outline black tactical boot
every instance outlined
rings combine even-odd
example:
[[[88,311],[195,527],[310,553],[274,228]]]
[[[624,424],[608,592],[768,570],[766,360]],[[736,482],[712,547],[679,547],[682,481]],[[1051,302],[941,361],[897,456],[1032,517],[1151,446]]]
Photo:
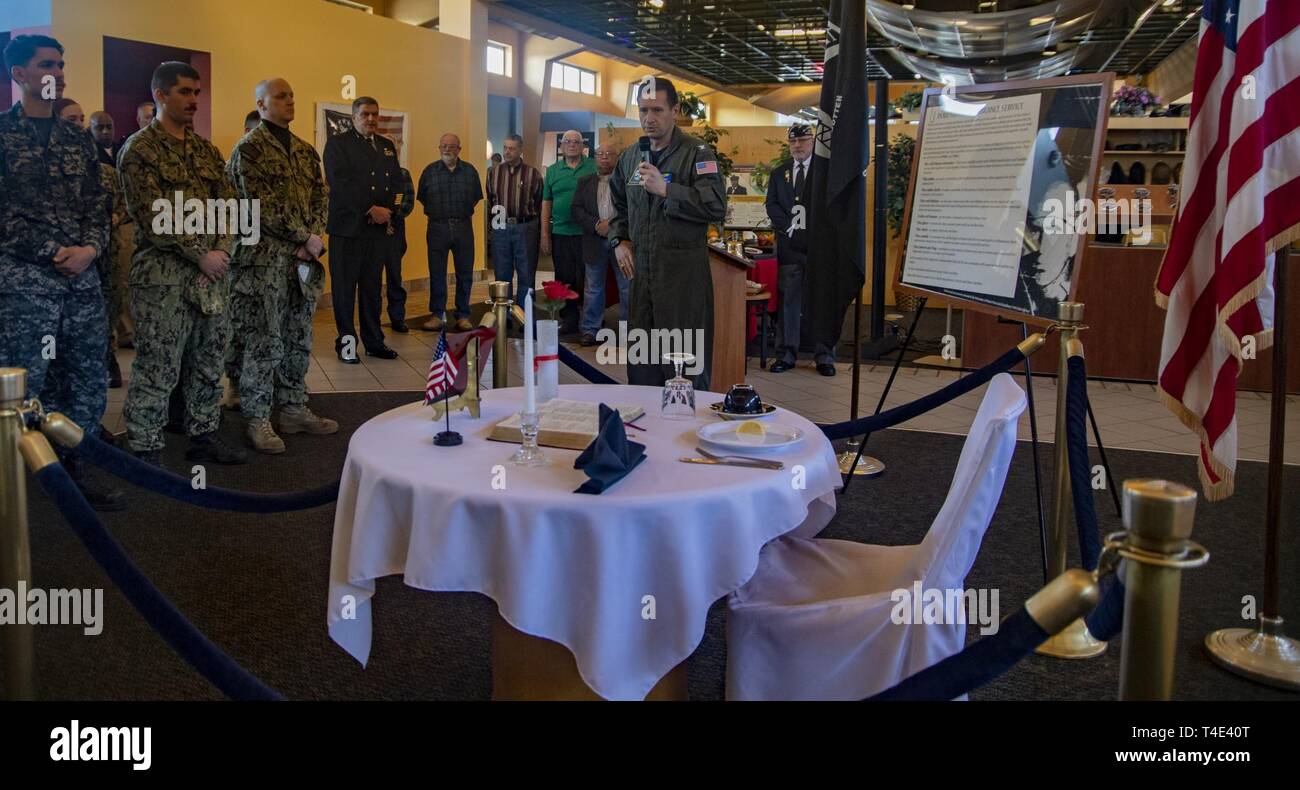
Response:
[[[189,444],[185,454],[186,459],[190,461],[209,461],[220,464],[231,465],[247,464],[249,457],[247,451],[227,445],[213,431],[208,433],[190,437]]]
[[[136,458],[159,468],[164,468],[161,459],[161,451],[156,449],[154,450],[149,450],[131,451]]]
[[[119,490],[98,483],[90,475],[82,459],[74,454],[65,454],[62,462],[76,485],[93,509],[100,512],[112,512],[125,510],[127,506],[124,494]]]

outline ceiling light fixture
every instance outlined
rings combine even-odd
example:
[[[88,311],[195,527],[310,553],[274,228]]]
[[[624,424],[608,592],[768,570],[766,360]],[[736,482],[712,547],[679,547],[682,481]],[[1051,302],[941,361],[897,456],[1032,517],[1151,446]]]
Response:
[[[658,9],[662,9],[664,5],[664,0],[648,0],[649,4],[650,5]]]

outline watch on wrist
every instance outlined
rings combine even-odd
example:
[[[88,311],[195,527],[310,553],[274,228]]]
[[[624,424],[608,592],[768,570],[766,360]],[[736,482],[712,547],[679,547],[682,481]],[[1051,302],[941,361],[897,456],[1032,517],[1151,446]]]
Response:
[[[616,249],[622,241],[619,237],[615,236],[611,236],[609,239],[609,245],[612,249]]]

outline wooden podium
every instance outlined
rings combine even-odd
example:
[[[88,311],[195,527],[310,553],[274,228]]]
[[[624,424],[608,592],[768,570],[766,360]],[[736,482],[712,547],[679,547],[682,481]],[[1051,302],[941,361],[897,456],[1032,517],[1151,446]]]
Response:
[[[714,316],[712,362],[709,385],[712,391],[724,393],[734,384],[745,382],[746,281],[755,264],[750,260],[711,245],[709,257],[714,301]]]

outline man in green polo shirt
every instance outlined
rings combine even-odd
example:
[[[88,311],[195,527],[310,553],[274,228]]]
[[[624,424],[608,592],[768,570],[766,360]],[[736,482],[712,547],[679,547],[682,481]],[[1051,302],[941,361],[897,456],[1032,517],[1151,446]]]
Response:
[[[570,285],[580,296],[584,291],[583,229],[571,216],[571,206],[578,182],[581,178],[597,173],[597,168],[593,160],[583,155],[584,142],[581,133],[575,130],[567,130],[561,137],[561,158],[547,168],[543,185],[540,246],[542,254],[552,254],[556,280]],[[581,311],[581,296],[576,300],[570,300],[560,312],[562,334],[578,332]]]

